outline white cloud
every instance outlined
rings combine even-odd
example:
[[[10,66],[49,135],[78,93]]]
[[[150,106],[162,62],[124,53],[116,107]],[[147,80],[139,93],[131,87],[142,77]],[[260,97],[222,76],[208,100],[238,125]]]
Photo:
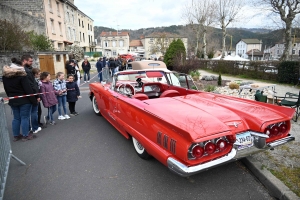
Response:
[[[192,0],[112,0],[108,1],[92,0],[75,0],[75,5],[83,12],[94,20],[94,26],[99,26],[110,27],[116,29],[133,29],[133,30],[141,28],[155,27],[175,25],[183,24],[182,15],[182,9],[186,2],[190,2]],[[230,27],[259,28],[265,27],[272,23],[268,18],[265,13],[262,13],[254,8],[249,6],[245,6],[241,13],[241,16],[238,22],[233,23]]]

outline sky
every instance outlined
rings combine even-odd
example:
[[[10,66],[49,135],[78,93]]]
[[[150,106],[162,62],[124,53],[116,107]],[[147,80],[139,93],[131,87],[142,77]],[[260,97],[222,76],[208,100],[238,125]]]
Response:
[[[94,26],[101,26],[108,27],[120,30],[123,29],[129,29],[136,30],[141,28],[156,27],[175,25],[184,25],[186,24],[182,17],[184,4],[193,0],[111,0],[107,1],[97,0],[75,0],[75,4],[78,8],[80,10],[94,20]],[[264,13],[258,14],[262,11],[256,10],[254,8],[246,5],[240,13],[239,21],[231,24],[229,27],[246,28],[268,28],[273,24]]]

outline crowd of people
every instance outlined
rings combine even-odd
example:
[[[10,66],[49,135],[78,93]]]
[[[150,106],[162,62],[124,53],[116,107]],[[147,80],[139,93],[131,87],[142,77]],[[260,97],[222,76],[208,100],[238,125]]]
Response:
[[[51,82],[51,77],[49,72],[42,72],[37,68],[32,68],[33,58],[29,55],[23,55],[20,60],[13,58],[11,60],[12,62],[10,66],[3,66],[3,83],[6,94],[9,98],[9,104],[12,110],[13,115],[12,126],[14,141],[22,140],[23,141],[31,140],[36,138],[36,134],[48,125],[56,125],[53,115],[58,107],[58,120],[70,119],[66,108],[66,104],[68,101],[69,109],[70,116],[77,116],[78,114],[75,109],[76,102],[80,96],[79,83],[80,85],[80,71],[76,60],[71,60],[66,64],[67,74],[67,82],[65,79],[65,74],[62,72],[57,72],[55,81]],[[42,116],[41,102],[48,111],[46,115],[43,118],[44,123],[41,123],[41,114]],[[87,64],[85,62],[85,68],[83,68],[90,81],[89,72]],[[61,110],[62,107],[63,113]]]

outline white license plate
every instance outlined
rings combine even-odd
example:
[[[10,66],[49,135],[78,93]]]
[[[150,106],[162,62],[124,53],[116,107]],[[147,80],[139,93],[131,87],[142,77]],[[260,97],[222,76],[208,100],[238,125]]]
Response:
[[[236,135],[236,144],[239,146],[238,149],[242,149],[253,146],[253,138],[250,133],[251,132],[247,132],[240,134]]]

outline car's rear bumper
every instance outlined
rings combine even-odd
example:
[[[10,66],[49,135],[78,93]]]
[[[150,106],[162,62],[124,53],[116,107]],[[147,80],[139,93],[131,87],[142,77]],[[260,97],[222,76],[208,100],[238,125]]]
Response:
[[[246,157],[255,153],[269,149],[285,144],[294,140],[296,139],[294,137],[289,135],[287,137],[271,142],[267,144],[262,148],[258,148],[254,145],[251,147],[239,150],[240,149],[234,148],[226,155],[218,159],[194,166],[186,166],[186,165],[171,157],[170,156],[167,160],[168,168],[173,172],[183,177],[185,177],[190,176],[217,166],[228,162],[237,160],[241,158]]]

